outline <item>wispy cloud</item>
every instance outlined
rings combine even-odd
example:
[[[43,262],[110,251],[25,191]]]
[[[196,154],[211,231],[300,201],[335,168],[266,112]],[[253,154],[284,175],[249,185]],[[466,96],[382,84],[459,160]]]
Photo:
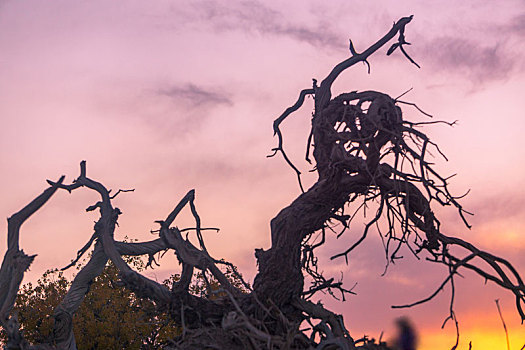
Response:
[[[133,115],[150,128],[156,132],[171,136],[176,135],[180,136],[192,134],[200,130],[204,122],[213,118],[220,118],[222,110],[232,108],[234,104],[231,92],[220,86],[211,86],[188,83],[179,83],[155,82],[153,86],[147,88],[143,88],[140,94],[131,94],[122,99],[122,107],[128,115]]]
[[[516,61],[506,52],[504,44],[500,43],[485,45],[472,40],[447,36],[434,39],[424,46],[424,53],[427,61],[443,72],[451,72],[463,75],[473,83],[477,84],[492,80],[498,80],[507,78],[513,69]]]
[[[510,35],[524,36],[525,34],[525,13],[521,13],[512,18],[509,22],[503,25],[499,26],[499,29],[503,31],[505,34]]]
[[[202,87],[189,83],[185,84],[177,85],[172,85],[158,90],[158,95],[169,97],[172,101],[181,103],[194,108],[210,107],[218,105],[232,105],[233,103],[228,94],[218,89],[210,89]]]
[[[523,61],[525,53],[521,44],[525,35],[525,12],[517,12],[513,16],[509,16],[505,19],[497,17],[490,22],[483,18],[479,18],[470,25],[470,30],[456,31],[452,28],[446,34],[428,39],[424,45],[415,45],[414,49],[419,50],[418,55],[427,59],[426,60],[435,70],[459,75],[469,80],[476,88],[485,83],[493,81],[503,81],[508,79],[513,75],[522,72],[525,68]]]
[[[525,191],[516,188],[513,192],[501,190],[495,194],[489,194],[478,197],[479,198],[468,205],[468,210],[474,213],[476,218],[486,223],[492,221],[501,223],[504,222],[508,224],[514,220],[516,222],[524,220],[518,220],[525,217]]]
[[[192,2],[190,17],[202,23],[210,26],[217,31],[240,31],[253,34],[282,36],[287,37],[300,42],[304,42],[316,47],[331,48],[340,48],[345,44],[345,40],[334,32],[331,28],[330,23],[318,21],[307,26],[303,24],[294,23],[290,18],[288,18],[282,13],[260,2],[251,0],[246,1],[218,2],[217,1],[200,1]]]

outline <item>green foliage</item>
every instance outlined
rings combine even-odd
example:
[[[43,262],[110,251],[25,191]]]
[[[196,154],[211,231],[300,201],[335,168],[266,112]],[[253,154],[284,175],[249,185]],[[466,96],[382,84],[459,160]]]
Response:
[[[26,339],[33,343],[45,343],[50,342],[53,328],[53,310],[60,302],[65,295],[69,287],[70,283],[63,275],[63,273],[55,270],[47,270],[34,286],[32,283],[24,284],[18,294],[15,304],[14,311],[18,313],[19,320],[21,323]]]
[[[102,274],[96,278],[74,318],[74,331],[78,349],[129,349],[154,348],[179,334],[180,330],[167,314],[157,310],[154,303],[147,299],[138,298],[128,289],[117,285],[118,271],[110,262]],[[140,271],[144,269],[144,264],[141,258],[129,258],[128,263]]]
[[[180,327],[169,317],[168,313],[158,310],[153,302],[147,299],[139,298],[128,289],[120,286],[117,268],[110,261],[101,275],[94,280],[87,295],[73,318],[75,339],[79,350],[88,349],[153,349],[158,348],[181,333]],[[18,315],[25,338],[31,343],[50,343],[52,339],[54,310],[66,294],[71,284],[61,271],[48,269],[35,284],[29,283],[23,285],[17,297],[14,310]],[[220,284],[213,278],[206,278],[200,273],[196,273],[189,292],[195,295],[212,299],[224,295],[220,290]],[[226,266],[225,274],[232,284],[243,291],[248,291],[232,267]],[[145,270],[145,262],[139,257],[125,257],[126,262],[139,272]],[[164,281],[164,285],[170,287],[181,278],[177,273]],[[6,340],[4,334],[0,334],[0,343]]]
[[[118,285],[118,270],[109,262],[102,274],[95,279],[86,297],[74,316],[74,332],[78,349],[145,349],[157,348],[168,340],[180,334],[180,329],[169,317],[166,313],[160,312],[150,300],[138,298],[129,290]],[[66,294],[71,282],[64,277],[63,273],[56,270],[47,270],[35,285],[28,283],[22,286],[15,304],[15,308],[26,339],[31,343],[48,343],[52,341],[53,321],[53,310]],[[144,270],[144,263],[139,257],[127,258],[129,264],[139,271]]]

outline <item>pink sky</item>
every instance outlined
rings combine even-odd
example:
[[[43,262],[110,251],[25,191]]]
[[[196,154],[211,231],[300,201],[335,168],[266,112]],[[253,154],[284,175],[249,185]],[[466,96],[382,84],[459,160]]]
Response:
[[[136,188],[135,192],[119,196],[114,202],[123,211],[117,236],[150,240],[154,220],[163,219],[188,189],[196,188],[198,208],[205,226],[221,227],[220,234],[208,233],[207,242],[214,257],[230,259],[251,280],[256,272],[253,249],[269,247],[269,220],[300,193],[294,175],[281,158],[265,158],[277,141],[272,137],[272,121],[294,102],[300,89],[310,87],[312,78],[323,79],[334,64],[348,57],[348,37],[360,51],[384,34],[395,20],[411,14],[416,15],[406,32],[413,58],[423,67],[419,70],[397,54],[386,58],[384,50],[371,58],[372,74],[359,65],[344,73],[334,86],[335,92],[374,89],[396,96],[413,87],[406,98],[442,120],[459,120],[457,127],[432,126],[425,130],[446,152],[450,162],[435,159],[444,174],[458,173],[451,188],[459,194],[472,190],[462,203],[474,213],[472,230],[465,229],[453,209],[440,210],[445,233],[459,236],[512,261],[521,272],[525,267],[525,188],[525,153],[522,147],[525,128],[523,88],[525,81],[525,7],[522,1],[437,1],[332,1],[325,5],[318,1],[230,1],[226,2],[200,1],[4,1],[0,2],[0,195],[0,212],[5,219],[46,188],[45,179],[56,179],[64,173],[70,181],[78,175],[78,163],[85,158],[88,162],[88,174],[111,188]],[[406,303],[428,296],[446,275],[445,269],[417,261],[408,255],[382,278],[384,255],[377,236],[372,237],[350,256],[349,267],[343,261],[325,262],[324,271],[337,277],[342,270],[348,287],[357,282],[356,295],[344,303],[323,299],[334,310],[343,314],[353,336],[391,334],[393,318],[408,313],[418,326],[423,339],[422,349],[445,349],[454,343],[454,327],[439,328],[448,311],[448,289],[432,302],[408,311],[392,311],[389,305]],[[21,245],[26,252],[39,254],[25,280],[35,280],[45,269],[65,266],[91,234],[94,215],[83,210],[97,200],[95,194],[79,191],[73,194],[59,193],[22,228]],[[525,344],[525,331],[515,311],[511,294],[483,283],[479,277],[467,273],[458,283],[456,309],[462,332],[461,349],[467,349],[471,339],[475,349],[504,349],[505,338],[493,299],[500,298],[514,350]],[[303,157],[312,105],[310,101],[284,125],[285,144],[295,162],[305,171],[309,169]],[[344,244],[351,244],[361,232],[360,222],[339,241],[329,241],[323,254],[327,257]],[[164,259],[162,267],[148,274],[160,279],[179,268],[172,259]],[[405,108],[405,119],[416,120],[422,118],[414,109]],[[5,239],[0,240],[0,252],[5,251]]]

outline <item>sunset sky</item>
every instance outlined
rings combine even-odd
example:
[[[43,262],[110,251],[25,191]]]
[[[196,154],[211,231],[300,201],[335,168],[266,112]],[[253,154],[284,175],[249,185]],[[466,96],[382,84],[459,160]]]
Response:
[[[365,49],[387,32],[399,17],[415,15],[405,31],[411,56],[422,66],[418,69],[397,52],[387,58],[385,48],[370,58],[371,74],[360,64],[345,72],[334,85],[334,95],[346,91],[374,89],[396,96],[413,87],[404,99],[415,103],[438,119],[458,122],[454,128],[440,125],[426,127],[426,133],[439,144],[450,160],[434,159],[443,175],[457,174],[450,187],[457,196],[471,190],[461,203],[475,215],[469,219],[474,228],[466,229],[454,209],[438,210],[445,234],[458,236],[513,262],[519,271],[525,272],[525,153],[523,146],[525,131],[525,3],[521,0],[497,1],[348,1],[117,1],[28,1],[0,0],[0,214],[5,219],[21,208],[47,187],[45,179],[55,180],[64,173],[68,182],[78,176],[79,161],[87,159],[88,175],[115,190],[133,188],[136,192],[120,194],[113,202],[123,211],[116,238],[152,239],[151,231],[189,189],[196,188],[196,205],[205,226],[221,228],[220,233],[205,233],[211,255],[232,261],[250,281],[256,273],[254,249],[270,247],[269,220],[300,193],[293,171],[279,157],[266,158],[277,141],[272,134],[272,121],[295,102],[300,90],[311,86],[312,77],[322,81],[334,65],[349,57],[348,41],[350,37],[358,51]],[[429,296],[447,275],[445,269],[407,255],[382,277],[385,261],[381,242],[375,233],[351,255],[348,267],[343,260],[328,261],[329,255],[355,242],[365,223],[358,220],[340,240],[331,237],[321,255],[324,272],[337,278],[343,273],[345,283],[357,293],[344,303],[322,298],[331,309],[343,315],[352,336],[392,337],[395,318],[407,314],[419,328],[422,350],[449,349],[455,342],[455,330],[451,322],[442,331],[441,324],[448,314],[449,287],[430,303],[407,310],[391,310],[390,305],[408,303]],[[59,192],[22,227],[21,246],[28,254],[39,254],[24,281],[35,281],[46,269],[65,266],[91,235],[96,214],[83,210],[98,200],[96,194],[77,189],[73,194]],[[456,311],[460,323],[461,341],[459,349],[467,349],[470,340],[474,350],[506,349],[505,334],[493,299],[500,299],[513,350],[525,345],[525,326],[521,326],[512,295],[468,272],[457,280]],[[313,103],[308,98],[304,107],[283,124],[285,145],[294,161],[306,174],[310,168],[303,158]],[[180,268],[171,256],[147,276],[161,280]],[[406,106],[403,116],[409,120],[422,120],[423,115]],[[181,227],[191,225],[188,214],[176,223]],[[6,239],[0,239],[0,254],[5,252]],[[314,178],[306,175],[305,182],[311,184]]]

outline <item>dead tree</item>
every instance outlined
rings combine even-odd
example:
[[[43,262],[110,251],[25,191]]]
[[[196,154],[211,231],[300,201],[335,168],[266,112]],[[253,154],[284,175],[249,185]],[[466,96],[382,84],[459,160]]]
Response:
[[[331,86],[343,71],[360,62],[367,64],[370,55],[394,40],[387,53],[401,52],[409,61],[417,65],[406,52],[405,29],[413,17],[405,17],[396,22],[387,34],[363,52],[358,53],[350,41],[350,57],[335,66],[325,79],[300,92],[297,102],[274,121],[273,128],[278,140],[274,155],[279,153],[296,173],[302,192],[290,205],[281,210],[271,222],[271,246],[268,250],[257,249],[255,253],[259,268],[252,288],[246,283],[242,290],[232,285],[219,267],[232,264],[211,257],[204,243],[200,219],[194,203],[195,193],[192,189],[159,224],[158,238],[149,242],[131,243],[114,241],[114,232],[121,211],[111,204],[120,191],[113,195],[103,184],[88,177],[85,162],[80,162],[80,176],[70,184],[64,184],[64,176],[57,181],[48,181],[50,187],[20,211],[8,219],[8,247],[0,271],[0,321],[9,338],[7,349],[76,349],[71,320],[95,277],[99,275],[109,260],[119,269],[122,283],[141,297],[152,299],[160,310],[168,310],[172,318],[182,326],[182,335],[166,347],[181,349],[329,349],[382,348],[364,339],[356,340],[351,337],[340,316],[311,301],[311,297],[321,291],[351,293],[341,282],[324,276],[317,269],[316,250],[326,241],[326,232],[338,223],[344,233],[354,216],[344,213],[352,208],[375,208],[376,212],[354,244],[331,259],[346,258],[367,236],[374,225],[384,240],[385,251],[389,261],[398,260],[401,247],[406,247],[417,256],[423,255],[448,269],[448,276],[434,293],[425,299],[403,307],[408,307],[430,300],[448,283],[454,288],[454,278],[460,270],[470,270],[515,294],[517,312],[524,319],[525,286],[517,270],[506,260],[479,249],[470,243],[443,233],[431,205],[454,206],[467,226],[465,211],[448,189],[448,179],[437,173],[428,160],[430,148],[442,155],[438,146],[417,127],[437,121],[418,123],[404,120],[400,105],[419,108],[415,105],[376,91],[348,92],[332,98]],[[54,342],[50,344],[28,344],[12,311],[16,295],[25,272],[35,257],[23,253],[18,244],[21,225],[43,205],[58,190],[74,191],[82,188],[97,192],[101,199],[87,211],[99,210],[100,217],[94,226],[92,235],[71,266],[94,244],[91,258],[74,280],[67,295],[54,312]],[[313,97],[314,109],[310,136],[307,143],[306,160],[313,163],[318,179],[308,190],[303,189],[299,171],[285,152],[280,126],[290,115],[301,107],[308,95]],[[182,266],[181,279],[169,289],[131,269],[121,256],[147,255],[152,263],[155,253],[172,249]],[[222,287],[214,298],[191,295],[188,290],[195,271],[200,271],[205,279],[214,278]],[[194,246],[174,224],[177,215],[187,206],[195,218],[195,227],[185,232],[197,235],[198,244]],[[310,286],[305,288],[305,276],[309,276]],[[309,330],[300,330],[300,325],[310,325]],[[450,319],[456,320],[451,305]]]

